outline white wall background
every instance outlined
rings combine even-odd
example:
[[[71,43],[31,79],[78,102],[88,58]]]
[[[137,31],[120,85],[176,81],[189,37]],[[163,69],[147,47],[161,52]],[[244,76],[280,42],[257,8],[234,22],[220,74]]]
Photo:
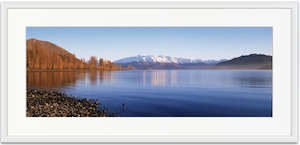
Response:
[[[43,0],[0,0],[0,2],[11,2],[18,1],[22,2],[29,1],[36,1],[41,2],[46,0]],[[229,0],[232,1],[271,1],[269,2],[276,1],[281,1],[279,0]],[[87,0],[90,1],[129,1],[127,0]],[[227,0],[188,0],[191,1],[229,1]],[[129,0],[132,1],[163,1],[161,0]],[[298,7],[300,8],[299,0],[285,0],[288,1],[298,1]],[[62,0],[65,1],[85,1],[83,0]],[[162,0],[165,1],[185,1],[183,0]],[[300,14],[298,10],[298,22],[300,18]],[[48,1],[62,1],[60,0],[47,0]],[[300,117],[300,110],[298,110],[299,115]],[[33,144],[36,145],[40,145],[37,143]],[[300,98],[299,100],[298,98],[299,102],[298,104],[300,104]],[[298,43],[300,39],[299,38],[298,36]],[[297,144],[298,145],[300,145],[299,141]],[[299,50],[299,55],[297,56],[300,56],[300,52]],[[282,144],[277,144],[280,145],[284,145]],[[214,144],[210,144],[208,145],[212,145]],[[239,144],[235,144],[233,145],[237,145]],[[299,69],[300,67],[300,66],[298,67]],[[299,30],[299,25],[298,28]],[[300,72],[299,70],[298,72]],[[299,106],[298,108],[300,108]],[[12,143],[11,145],[13,145]],[[79,143],[78,145],[80,145]],[[299,34],[298,35],[299,37]],[[300,74],[299,75],[300,77]]]

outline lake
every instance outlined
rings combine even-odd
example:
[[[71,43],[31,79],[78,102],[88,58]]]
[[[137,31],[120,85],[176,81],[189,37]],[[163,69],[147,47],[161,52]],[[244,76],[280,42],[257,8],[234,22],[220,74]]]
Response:
[[[98,100],[102,105],[98,107],[106,106],[111,112],[116,112],[122,117],[272,117],[272,71],[268,70],[131,70],[125,71],[114,71],[110,72],[96,71],[62,72],[27,72],[27,87],[34,88],[51,88],[58,89],[68,94],[78,98],[85,98]]]

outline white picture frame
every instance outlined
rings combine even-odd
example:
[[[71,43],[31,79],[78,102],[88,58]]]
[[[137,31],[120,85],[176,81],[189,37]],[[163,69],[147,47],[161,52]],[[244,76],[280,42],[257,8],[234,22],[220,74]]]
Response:
[[[294,143],[298,142],[298,107],[299,69],[299,53],[297,41],[298,33],[297,6],[297,2],[281,0],[283,1],[267,2],[249,2],[251,1],[239,2],[228,1],[220,2],[139,2],[59,2],[5,2],[1,3],[1,84],[1,142],[4,143],[82,143]],[[232,135],[221,136],[217,135],[214,136],[200,135],[193,136],[185,135],[145,136],[131,135],[127,136],[121,135],[90,135],[82,137],[82,136],[71,135],[59,136],[51,135],[45,136],[29,135],[10,135],[8,128],[9,105],[8,100],[8,88],[10,81],[8,75],[9,59],[8,50],[9,39],[8,18],[9,20],[8,11],[10,9],[161,9],[165,10],[172,9],[252,9],[260,9],[275,10],[284,9],[290,11],[290,28],[291,32],[290,41],[290,48],[282,48],[285,49],[290,49],[291,55],[290,53],[291,58],[287,58],[290,63],[291,92],[289,97],[291,106],[284,106],[286,107],[290,107],[290,135],[273,135],[257,136],[246,135],[242,136]]]

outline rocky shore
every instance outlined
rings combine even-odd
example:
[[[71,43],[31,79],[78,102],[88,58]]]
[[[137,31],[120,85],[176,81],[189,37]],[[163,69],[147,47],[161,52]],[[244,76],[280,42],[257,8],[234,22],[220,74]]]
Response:
[[[26,116],[29,117],[106,117],[113,116],[109,114],[105,108],[101,110],[97,109],[99,102],[95,101],[96,100],[79,99],[73,98],[64,93],[60,92],[56,90],[40,89],[34,89],[28,88],[27,91],[27,101]]]

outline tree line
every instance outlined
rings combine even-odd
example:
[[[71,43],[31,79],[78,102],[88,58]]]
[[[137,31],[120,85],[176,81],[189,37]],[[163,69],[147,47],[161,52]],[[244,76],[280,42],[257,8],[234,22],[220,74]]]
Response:
[[[70,53],[62,48],[56,45],[46,41],[41,41],[34,39],[29,39],[31,40],[27,40],[26,59],[26,65],[28,70],[59,70],[82,69],[86,69],[109,70],[117,70],[132,69],[136,69],[132,66],[123,67],[120,65],[115,64],[108,60],[104,60],[103,58],[97,59],[97,57],[95,56],[91,56],[87,61],[83,59],[78,59],[75,55]]]

